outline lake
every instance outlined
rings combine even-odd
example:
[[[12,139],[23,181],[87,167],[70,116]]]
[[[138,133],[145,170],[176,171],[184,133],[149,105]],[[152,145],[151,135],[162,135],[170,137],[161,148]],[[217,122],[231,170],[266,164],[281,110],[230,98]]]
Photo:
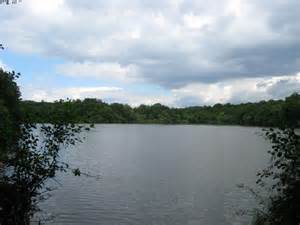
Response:
[[[46,217],[53,216],[46,224],[58,224],[87,225],[91,224],[112,225],[209,225],[250,224],[250,217],[245,215],[240,216],[236,211],[254,208],[255,202],[249,193],[245,190],[237,187],[238,184],[254,185],[257,170],[266,166],[269,158],[267,152],[270,144],[262,137],[260,128],[231,126],[177,125],[96,125],[95,129],[86,134],[85,142],[76,146],[64,156],[73,168],[79,167],[83,171],[98,177],[75,177],[70,174],[60,174],[56,179],[60,184],[57,190],[52,193],[52,197],[40,205]]]

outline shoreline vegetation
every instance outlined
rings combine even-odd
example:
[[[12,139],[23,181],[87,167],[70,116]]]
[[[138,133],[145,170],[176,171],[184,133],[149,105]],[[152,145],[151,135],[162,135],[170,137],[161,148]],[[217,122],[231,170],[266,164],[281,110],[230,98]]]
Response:
[[[83,131],[89,130],[89,127],[72,123],[72,119],[66,111],[60,112],[58,111],[50,117],[49,123],[37,126],[24,118],[20,108],[20,98],[21,94],[15,80],[20,76],[14,72],[5,72],[0,67],[0,170],[0,225],[30,225],[34,214],[39,211],[38,202],[45,200],[53,189],[47,185],[47,181],[55,178],[57,172],[64,172],[71,171],[76,177],[81,175],[79,168],[70,169],[68,164],[61,159],[59,154],[62,149],[68,149],[68,146],[72,146],[84,139],[79,134]],[[39,225],[43,221],[39,221]]]
[[[47,102],[21,101],[20,106],[21,110],[27,121],[34,123],[47,123],[51,121],[48,119],[58,112],[69,114],[73,119],[74,123],[112,124],[171,124],[178,125],[182,124],[189,125],[196,125],[200,124],[207,125],[238,125],[247,126],[270,127],[279,127],[286,125],[287,121],[293,121],[293,126],[299,127],[300,103],[300,96],[297,92],[281,100],[277,100],[261,101],[256,103],[226,104],[216,104],[212,106],[194,106],[183,108],[170,108],[159,103],[152,105],[141,105],[137,107],[130,107],[129,105],[116,103],[109,104],[98,99],[90,98],[82,100],[74,100]]]
[[[291,225],[299,219],[295,217],[297,210],[297,199],[299,187],[299,181],[295,179],[296,163],[299,158],[299,138],[294,132],[294,127],[299,127],[300,105],[300,95],[295,93],[283,100],[274,100],[234,105],[230,104],[198,107],[178,108],[170,108],[157,103],[151,106],[142,105],[136,108],[120,104],[108,104],[96,99],[58,101],[53,103],[25,101],[21,101],[19,88],[16,82],[19,75],[13,72],[5,72],[0,69],[0,116],[2,123],[0,123],[0,160],[3,164],[4,172],[0,172],[0,224],[11,225],[29,225],[34,214],[39,211],[38,202],[46,199],[51,190],[47,185],[46,181],[54,179],[57,172],[66,172],[70,170],[69,165],[59,159],[59,154],[62,149],[82,141],[79,134],[90,128],[78,124],[112,123],[169,124],[208,124],[213,123],[219,125],[238,125],[274,127],[282,128],[282,131],[270,130],[266,135],[273,145],[271,153],[274,157],[271,165],[260,174],[258,184],[264,185],[260,180],[271,178],[277,180],[274,194],[270,196],[262,211],[258,211],[255,225],[274,225],[283,224]],[[33,132],[37,128],[36,123],[40,123],[42,135],[38,135]],[[70,169],[75,176],[80,176],[82,172],[78,169]],[[274,169],[280,172],[274,174]],[[293,207],[286,207],[287,203]],[[46,188],[47,192],[43,192]]]
[[[198,107],[178,108],[170,108],[157,103],[151,106],[142,105],[135,108],[117,103],[108,104],[96,99],[58,101],[51,103],[43,102],[21,101],[19,88],[16,82],[19,75],[13,72],[5,72],[0,69],[0,116],[2,123],[0,123],[0,160],[3,164],[3,170],[0,174],[0,224],[11,225],[29,225],[35,213],[39,211],[38,203],[48,198],[51,194],[52,189],[47,186],[47,181],[55,178],[57,172],[66,172],[70,170],[76,176],[81,176],[80,168],[69,169],[69,165],[59,158],[60,151],[66,147],[74,145],[82,140],[79,135],[83,130],[90,130],[87,126],[78,124],[112,123],[169,124],[208,124],[213,123],[219,125],[239,125],[273,127],[283,128],[280,130],[270,130],[266,132],[266,137],[273,144],[270,152],[273,160],[269,166],[259,174],[257,184],[265,188],[263,180],[271,178],[277,182],[265,203],[262,209],[258,209],[254,223],[256,225],[290,225],[298,224],[299,219],[295,216],[298,210],[297,197],[300,183],[295,177],[297,167],[299,147],[299,136],[294,133],[294,128],[299,127],[300,105],[300,95],[295,93],[282,100],[274,100],[234,105],[230,104]],[[40,131],[43,135],[38,135],[33,132],[37,129],[36,123],[41,123]],[[40,218],[39,223],[45,222]]]

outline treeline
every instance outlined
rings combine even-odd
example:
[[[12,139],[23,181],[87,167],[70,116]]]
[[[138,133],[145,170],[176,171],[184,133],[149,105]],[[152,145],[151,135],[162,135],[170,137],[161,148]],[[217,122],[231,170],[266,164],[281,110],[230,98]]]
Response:
[[[300,95],[295,93],[283,100],[275,100],[263,101],[255,103],[245,103],[236,105],[232,104],[216,104],[213,106],[198,106],[183,108],[170,108],[161,104],[147,105],[143,105],[133,108],[128,105],[115,103],[109,104],[97,99],[73,100],[67,101],[45,102],[23,101],[21,104],[21,108],[28,121],[39,123],[47,123],[52,121],[61,114],[68,115],[77,123],[142,123],[165,124],[219,124],[238,125],[261,126],[280,126],[288,121],[292,121],[293,125],[299,126],[300,110]]]

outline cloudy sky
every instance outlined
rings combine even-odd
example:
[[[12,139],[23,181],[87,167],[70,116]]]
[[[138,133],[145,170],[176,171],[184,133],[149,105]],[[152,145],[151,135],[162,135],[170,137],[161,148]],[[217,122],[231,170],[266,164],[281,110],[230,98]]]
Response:
[[[8,70],[12,69],[23,74],[19,81],[24,99],[53,101],[62,98],[76,98],[95,97],[110,102],[127,103],[131,105],[160,103],[178,107],[193,105],[204,105],[229,102],[234,103],[283,98],[295,91],[300,91],[300,0],[294,0],[129,0],[42,0],[24,0],[19,5],[0,5],[0,41],[7,49],[0,52],[0,66]]]

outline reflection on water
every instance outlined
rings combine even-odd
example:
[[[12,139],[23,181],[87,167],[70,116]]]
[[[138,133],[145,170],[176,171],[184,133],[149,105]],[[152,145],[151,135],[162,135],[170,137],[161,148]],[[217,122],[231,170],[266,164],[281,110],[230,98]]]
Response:
[[[53,220],[45,224],[97,224],[138,225],[143,224],[154,225],[194,225],[249,224],[250,218],[235,213],[239,207],[252,207],[253,203],[250,196],[241,189],[236,188],[236,184],[254,182],[256,170],[265,166],[268,158],[267,152],[268,144],[262,137],[256,134],[261,129],[255,128],[220,126],[172,126],[138,125],[98,125],[95,130],[89,133],[86,141],[65,157],[74,168],[78,167],[93,174],[101,174],[100,179],[91,179],[83,176],[78,178],[67,174],[61,174],[57,179],[62,186],[54,192],[50,199],[40,205],[44,211],[43,216],[53,216]]]

